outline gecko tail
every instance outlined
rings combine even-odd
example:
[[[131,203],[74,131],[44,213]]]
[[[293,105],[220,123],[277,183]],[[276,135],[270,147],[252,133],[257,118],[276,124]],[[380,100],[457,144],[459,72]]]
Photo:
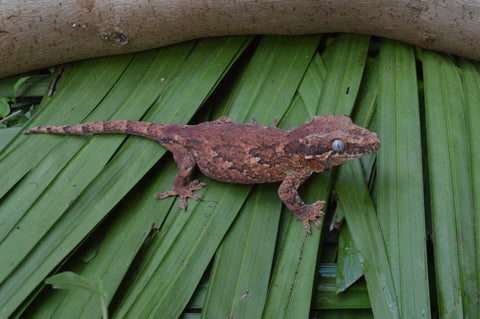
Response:
[[[57,126],[47,126],[33,127],[22,132],[25,134],[32,134],[41,133],[65,135],[80,135],[97,133],[110,134],[117,133],[135,135],[154,139],[155,134],[157,136],[163,132],[164,125],[153,123],[136,121],[122,120],[114,121],[96,122],[81,124]]]

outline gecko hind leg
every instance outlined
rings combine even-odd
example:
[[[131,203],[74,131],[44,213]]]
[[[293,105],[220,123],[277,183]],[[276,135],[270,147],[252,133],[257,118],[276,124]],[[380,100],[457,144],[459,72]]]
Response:
[[[188,181],[193,170],[196,165],[195,161],[192,155],[187,152],[189,151],[182,149],[174,149],[172,151],[179,170],[174,179],[173,186],[173,190],[162,193],[156,193],[153,197],[162,199],[171,196],[180,196],[180,207],[185,211],[187,207],[187,198],[191,198],[195,200],[202,200],[201,196],[193,192],[194,190],[198,190],[202,188],[207,184],[201,183],[197,180],[193,180],[189,184]]]

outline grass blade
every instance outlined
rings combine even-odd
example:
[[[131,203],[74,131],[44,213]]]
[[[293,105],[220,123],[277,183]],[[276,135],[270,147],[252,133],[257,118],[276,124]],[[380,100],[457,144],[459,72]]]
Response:
[[[0,151],[17,135],[18,135],[22,128],[17,127],[13,127],[11,128],[4,128],[1,130],[0,139]]]
[[[108,58],[102,61],[85,61],[74,66],[71,75],[63,77],[58,86],[59,91],[53,99],[44,99],[40,109],[32,120],[27,123],[33,126],[44,124],[49,122],[71,124],[85,118],[98,104],[105,96],[121,75],[124,69],[131,59],[131,55]],[[47,146],[43,142],[48,136],[35,140],[24,136],[19,135],[0,152],[0,158],[4,172],[0,177],[0,198],[4,196],[13,186],[47,154],[56,146],[53,142]],[[81,80],[85,78],[96,80],[94,82]],[[72,108],[61,107],[69,104]],[[47,103],[50,107],[44,107]],[[70,94],[66,95],[67,90]]]
[[[470,156],[468,142],[467,123],[464,111],[464,99],[461,80],[457,67],[448,56],[428,51],[423,51],[423,61],[425,85],[425,110],[427,129],[428,157],[434,248],[437,295],[440,313],[447,317],[477,317],[478,289],[477,269],[474,251],[475,251],[474,227],[470,172]]]
[[[480,226],[480,140],[477,136],[478,130],[478,123],[480,123],[480,114],[478,105],[480,101],[480,67],[478,62],[472,62],[465,59],[461,59],[460,63],[462,74],[463,86],[465,94],[467,123],[470,140],[471,169],[472,183],[472,189],[474,216],[475,245],[475,251],[478,252],[480,249]],[[477,280],[480,280],[480,254],[476,253],[476,258]],[[477,302],[477,313],[480,313],[480,302]]]
[[[162,224],[175,199],[171,198],[158,201],[151,195],[160,189],[169,189],[178,168],[172,160],[162,164],[158,174],[153,174],[149,176],[132,190],[129,194],[112,212],[112,216],[97,229],[82,246],[81,250],[69,259],[68,269],[85,277],[101,280],[108,302],[111,301],[119,288],[124,277],[134,261],[133,257],[139,252],[144,242],[148,240],[155,228]],[[61,318],[67,317],[73,312],[80,318],[100,318],[101,312],[97,296],[77,290],[72,290],[65,294],[60,294],[55,291],[44,292],[42,297],[36,299],[35,304],[27,309],[26,317],[32,317],[37,316],[41,313],[48,313],[49,317],[54,315]],[[95,256],[87,261],[85,259],[85,251],[95,251]]]
[[[272,184],[261,188],[251,194],[225,238],[217,251],[211,274],[204,306],[202,310],[202,318],[217,318],[224,317],[235,318],[260,318],[266,297],[270,274],[281,207],[282,204],[277,195],[277,185]]]
[[[343,211],[356,247],[362,255],[362,263],[374,316],[380,318],[400,318],[395,290],[382,234],[371,198],[366,184],[361,165],[359,160],[354,160],[343,163],[338,170],[338,176],[335,183],[335,187],[339,198],[339,204]]]
[[[378,218],[383,232],[402,317],[409,318],[430,317],[429,286],[427,269],[426,234],[422,170],[422,158],[420,128],[420,115],[417,90],[416,61],[412,47],[396,41],[384,40],[381,47],[379,72],[380,76],[378,102],[378,132],[383,144],[377,154],[377,175],[378,197],[377,206]]]
[[[357,280],[363,276],[363,270],[361,263],[362,256],[355,247],[352,237],[347,224],[343,224],[341,227],[338,248],[336,282],[336,289],[335,293],[340,293],[344,291],[357,281]],[[336,213],[341,211],[341,207],[336,207]]]
[[[333,50],[326,50],[327,53],[324,58],[325,59],[328,71],[325,81],[325,86],[322,91],[322,94],[319,100],[316,114],[331,114],[340,115],[351,114],[360,86],[366,60],[370,37],[362,35],[340,34],[335,40],[333,46]]]
[[[347,224],[341,226],[337,259],[337,293],[344,291],[359,278],[363,275],[363,269],[360,261],[361,255],[356,248]],[[376,121],[373,120],[376,114],[376,100],[378,92],[378,58],[367,64],[367,69],[357,98],[354,118],[358,124],[364,127],[368,127],[375,132]],[[376,154],[371,154],[360,158],[365,176],[370,176],[370,183],[372,180],[375,158]],[[337,205],[332,223],[339,223],[344,217],[344,213],[341,208]],[[369,123],[372,123],[371,127],[369,127]]]

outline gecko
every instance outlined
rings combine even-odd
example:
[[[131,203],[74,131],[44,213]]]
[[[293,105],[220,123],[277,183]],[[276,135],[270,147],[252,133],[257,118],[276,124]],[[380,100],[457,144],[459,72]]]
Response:
[[[154,198],[165,198],[169,196],[180,196],[180,206],[184,211],[187,207],[187,198],[202,200],[202,196],[193,192],[204,187],[206,183],[201,183],[197,180],[189,181],[195,166],[206,176],[212,179],[230,183],[253,184],[280,182],[278,193],[279,197],[290,211],[301,220],[307,233],[311,233],[310,222],[319,228],[321,224],[320,219],[323,215],[324,200],[308,205],[299,197],[298,188],[314,173],[319,173],[330,167],[338,165],[348,160],[358,158],[376,151],[380,146],[380,140],[376,133],[355,125],[348,116],[319,115],[302,125],[287,131],[276,128],[276,120],[273,126],[257,125],[252,117],[252,123],[237,123],[224,116],[216,120],[193,125],[165,124],[126,120],[106,121],[72,125],[35,127],[25,130],[23,134],[44,133],[67,135],[79,135],[97,133],[119,133],[139,136],[155,140],[172,153],[179,170],[174,178],[172,190],[162,193],[156,193]]]

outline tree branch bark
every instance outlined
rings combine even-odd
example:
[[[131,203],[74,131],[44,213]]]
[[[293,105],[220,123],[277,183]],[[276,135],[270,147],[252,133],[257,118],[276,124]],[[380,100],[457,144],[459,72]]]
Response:
[[[139,0],[135,1],[81,0],[64,1],[60,0],[24,0],[20,1],[2,1],[0,5],[0,78],[18,73],[62,63],[93,57],[126,53],[155,48],[197,38],[226,35],[265,34],[281,34],[288,35],[341,32],[370,34],[405,41],[425,48],[447,52],[475,59],[480,59],[480,2],[463,0],[442,1],[412,0],[385,1],[363,0],[207,0],[200,1],[184,0]]]

